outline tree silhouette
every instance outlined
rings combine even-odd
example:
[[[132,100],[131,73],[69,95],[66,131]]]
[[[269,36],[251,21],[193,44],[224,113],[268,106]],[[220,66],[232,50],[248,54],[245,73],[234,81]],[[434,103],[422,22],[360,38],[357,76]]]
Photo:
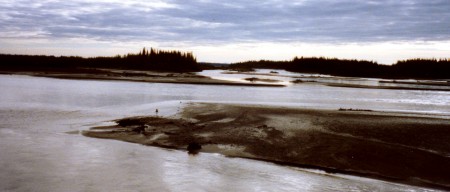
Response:
[[[168,51],[151,48],[149,50],[144,47],[141,52],[135,54],[131,53],[124,55],[117,55],[113,57],[94,57],[88,58],[69,56],[59,56],[61,57],[38,55],[20,55],[0,54],[0,70],[7,71],[45,71],[72,72],[85,71],[88,69],[95,69],[99,68],[114,69],[154,71],[187,72],[200,71],[201,69],[192,53],[190,52],[183,53],[179,51]],[[414,59],[399,61],[391,66],[385,65],[381,65],[373,61],[357,60],[350,60],[333,58],[317,57],[296,57],[289,61],[271,61],[267,60],[240,62],[229,65],[226,69],[249,70],[256,68],[277,69],[283,69],[294,72],[311,73],[316,73],[340,76],[365,77],[388,78],[405,78],[428,79],[450,79],[450,59]]]
[[[121,69],[138,70],[161,71],[182,72],[199,71],[200,69],[195,58],[192,53],[183,53],[179,51],[168,51],[158,50],[151,48],[150,53],[144,48],[137,54],[130,53],[122,56],[120,54],[113,57],[93,57],[89,58],[75,57],[68,57],[64,56],[58,57],[52,56],[34,55],[30,56],[26,55],[16,55],[0,54],[0,58],[2,62],[0,66],[0,70],[25,71],[57,71],[72,72],[86,68],[98,68]]]
[[[249,70],[257,68],[274,69],[283,69],[288,71],[306,73],[315,73],[339,76],[362,77],[389,78],[406,78],[429,79],[450,79],[450,59],[442,59],[438,60],[434,59],[412,59],[403,61],[399,61],[391,66],[387,65],[381,65],[373,61],[357,60],[350,60],[333,58],[317,57],[311,57],[307,58],[303,57],[295,57],[292,61],[269,61],[265,60],[241,62],[230,65],[227,69],[242,70]]]

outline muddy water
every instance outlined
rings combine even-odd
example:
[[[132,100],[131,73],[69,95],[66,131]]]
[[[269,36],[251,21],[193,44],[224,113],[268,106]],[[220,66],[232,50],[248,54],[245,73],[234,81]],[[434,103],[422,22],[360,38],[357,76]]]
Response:
[[[404,110],[448,114],[450,97],[446,92],[422,93],[422,96],[416,92],[397,92],[393,90],[378,92],[371,90],[345,88],[341,89],[315,85],[308,87],[263,88],[140,83],[105,81],[66,80],[21,76],[0,75],[0,191],[337,191],[433,191],[428,189],[369,179],[340,175],[329,175],[319,171],[313,171],[275,165],[268,163],[235,158],[228,158],[215,154],[201,154],[197,156],[189,156],[184,152],[168,150],[109,140],[94,139],[81,136],[78,131],[97,125],[108,123],[108,120],[135,115],[155,115],[155,109],[159,109],[158,115],[169,116],[175,114],[186,103],[193,101],[261,103],[265,104],[333,108],[337,107],[380,108],[387,110]],[[409,97],[405,99],[398,99],[398,93]],[[360,92],[364,97],[349,96]]]

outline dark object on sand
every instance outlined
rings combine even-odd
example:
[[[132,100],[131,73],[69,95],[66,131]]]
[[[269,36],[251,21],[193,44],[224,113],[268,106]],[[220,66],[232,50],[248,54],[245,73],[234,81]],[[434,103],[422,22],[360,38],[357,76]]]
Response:
[[[197,154],[199,151],[200,149],[201,151],[202,147],[199,143],[195,142],[192,142],[188,144],[187,149],[189,154]]]

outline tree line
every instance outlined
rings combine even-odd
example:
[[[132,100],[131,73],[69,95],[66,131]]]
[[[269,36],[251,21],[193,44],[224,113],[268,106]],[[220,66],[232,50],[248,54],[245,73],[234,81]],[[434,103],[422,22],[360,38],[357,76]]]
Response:
[[[265,60],[241,62],[232,64],[227,68],[237,70],[249,70],[257,68],[274,69],[282,69],[293,72],[310,73],[317,73],[337,76],[360,77],[387,78],[405,78],[428,79],[450,79],[450,59],[416,59],[402,60],[392,65],[381,65],[374,61],[358,60],[353,60],[319,57],[296,57],[289,61],[271,61]]]
[[[71,56],[62,56],[28,55],[22,55],[0,54],[0,61],[1,59],[0,69],[4,70],[21,71],[54,71],[69,72],[82,70],[88,68],[93,69],[97,68],[114,69],[140,70],[157,71],[184,72],[201,71],[195,58],[191,52],[185,53],[178,51],[172,51],[158,50],[152,48],[148,50],[144,48],[143,50],[136,54],[131,53],[124,55],[119,55],[111,57],[95,57],[87,58]]]
[[[274,61],[266,60],[241,62],[228,65],[221,65],[221,67],[205,64],[198,64],[193,54],[189,52],[185,53],[178,51],[170,51],[144,48],[138,53],[132,53],[110,57],[92,57],[88,58],[68,56],[20,55],[0,54],[0,70],[7,71],[41,71],[75,72],[80,71],[85,72],[89,69],[103,68],[108,69],[142,70],[153,71],[188,72],[200,71],[203,69],[211,69],[218,68],[240,70],[249,70],[258,68],[273,69],[282,69],[293,72],[310,73],[315,73],[339,76],[362,77],[387,78],[405,78],[428,79],[450,79],[450,59],[412,59],[399,61],[392,65],[381,65],[374,61],[341,59],[320,57],[295,57],[294,59],[286,61]]]

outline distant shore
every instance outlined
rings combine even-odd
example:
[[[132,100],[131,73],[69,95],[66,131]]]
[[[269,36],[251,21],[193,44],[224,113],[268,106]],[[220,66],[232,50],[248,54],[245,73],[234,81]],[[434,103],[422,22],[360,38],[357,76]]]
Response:
[[[375,89],[384,89],[403,90],[412,90],[431,91],[450,91],[450,87],[449,85],[445,85],[448,87],[446,87],[439,85],[443,88],[429,88],[411,87],[391,86],[384,86],[376,85],[378,86],[372,85],[357,85],[353,84],[337,83],[325,83],[326,86],[337,87],[356,88]],[[421,85],[419,84],[415,84],[411,83],[408,85]]]
[[[256,77],[242,79],[242,81],[233,81],[214,79],[206,76],[198,75],[193,72],[186,72],[182,73],[176,72],[166,72],[146,71],[132,70],[110,69],[90,69],[88,68],[79,70],[66,72],[50,71],[0,71],[0,74],[13,74],[65,79],[103,80],[126,81],[138,82],[159,83],[193,84],[202,85],[216,85],[239,86],[264,87],[285,87],[287,84],[279,84],[279,80],[267,78],[267,79],[256,78]],[[311,77],[295,77],[298,78],[290,83],[295,84],[302,84],[307,83],[320,84],[333,87],[354,88],[377,89],[408,90],[433,91],[450,91],[450,84],[446,83],[414,82],[388,81],[384,80],[380,80],[380,83],[389,84],[392,85],[366,85],[342,83],[337,83],[321,82],[318,80],[311,80]],[[290,77],[276,74],[266,74],[246,72],[242,72],[226,71],[225,69],[224,74],[239,74],[260,76],[262,75],[271,76]],[[421,85],[432,86],[430,87],[414,87],[414,85]]]
[[[87,131],[83,131],[83,135],[96,138],[113,139],[153,146],[175,149],[188,150],[192,152],[204,152],[219,153],[232,157],[238,157],[262,160],[287,165],[324,170],[328,172],[349,174],[375,178],[421,186],[450,189],[450,150],[448,130],[450,130],[450,122],[448,117],[436,117],[428,115],[380,112],[361,110],[318,110],[261,106],[244,105],[195,103],[189,105],[175,117],[168,118],[155,116],[145,117],[134,117],[117,120],[117,126],[95,127]]]
[[[67,79],[75,79],[98,80],[108,80],[129,81],[138,82],[161,83],[193,84],[210,85],[218,85],[241,86],[250,86],[273,87],[284,87],[284,85],[265,83],[257,82],[259,83],[247,82],[238,82],[215,79],[209,77],[203,76],[190,72],[183,73],[171,72],[158,72],[146,71],[130,70],[108,69],[88,69],[72,72],[56,72],[52,71],[46,72],[35,71],[37,72],[23,71],[0,71],[0,74],[9,74],[28,75],[33,76],[54,78]]]
[[[303,84],[307,83],[312,84],[321,84],[327,86],[334,87],[353,88],[376,89],[406,90],[434,91],[450,91],[450,84],[448,80],[418,80],[414,82],[408,82],[400,80],[383,80],[381,79],[378,81],[379,85],[368,85],[356,84],[344,83],[337,81],[333,83],[322,81],[320,79],[337,79],[341,80],[356,79],[356,80],[360,78],[356,77],[340,77],[326,76],[322,74],[313,74],[309,76],[305,76],[304,74],[296,76],[282,75],[275,73],[264,73],[252,72],[244,71],[246,72],[232,71],[225,71],[224,74],[237,74],[259,76],[263,76],[284,77],[296,79],[290,82],[293,84]],[[274,79],[262,79],[253,77],[252,78],[243,79],[249,81],[272,82],[278,82]],[[417,87],[419,86],[429,86],[427,87]]]

